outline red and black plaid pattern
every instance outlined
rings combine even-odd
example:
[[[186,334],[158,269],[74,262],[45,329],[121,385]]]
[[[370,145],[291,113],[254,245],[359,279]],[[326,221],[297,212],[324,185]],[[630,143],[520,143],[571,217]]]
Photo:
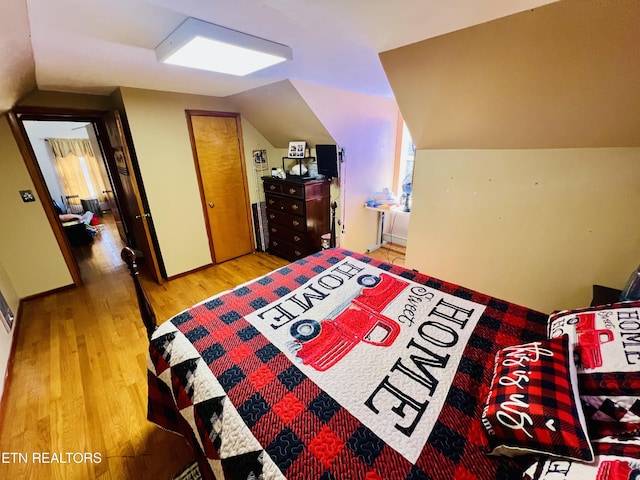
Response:
[[[256,439],[287,479],[367,479],[427,480],[468,479],[502,479],[519,478],[526,463],[517,460],[486,456],[482,447],[485,437],[480,421],[481,413],[493,372],[493,359],[500,348],[518,343],[541,340],[545,337],[546,315],[399,267],[340,249],[332,249],[308,257],[228,293],[211,299],[170,320],[184,336],[191,341]],[[348,256],[416,282],[487,306],[467,345],[438,420],[417,462],[412,464],[386,444],[310,380],[243,317],[289,293]],[[150,390],[150,418],[163,426],[180,423],[174,419],[164,422],[159,417],[166,411],[172,416],[166,389],[154,388]],[[184,380],[172,382],[174,398],[186,405],[193,394],[188,377],[191,370],[187,367]],[[161,345],[154,341],[151,346],[151,361],[156,366],[164,362],[171,343]],[[227,460],[223,467],[228,478],[248,478],[240,463]],[[209,445],[202,448],[206,452],[216,452],[217,433]],[[196,425],[212,424],[195,418]],[[197,416],[199,408],[187,409]],[[198,436],[205,442],[208,437],[199,432]],[[171,376],[177,375],[172,366]]]
[[[564,335],[554,339],[511,347],[501,350],[496,357],[495,374],[483,418],[490,436],[490,448],[499,450],[503,447],[519,450],[521,454],[528,451],[587,461],[593,460],[593,453],[586,431],[586,426],[580,416],[576,386],[572,381],[573,358],[568,336]]]
[[[635,436],[629,435],[622,436],[618,438],[609,438],[597,440],[593,442],[594,453],[598,456],[615,456],[631,458],[640,460],[640,434]]]
[[[595,372],[578,372],[578,387],[589,432],[590,438],[600,438],[611,435],[632,434],[640,434],[640,365],[635,371],[619,372],[603,372],[601,367]],[[640,324],[634,318],[630,318],[626,321],[621,323],[620,333],[622,337],[620,348],[625,350],[630,365],[640,362],[639,332]],[[564,317],[570,317],[591,312],[603,312],[607,311],[614,313],[620,309],[640,309],[640,301],[630,301],[579,309],[556,312],[549,317],[549,329],[555,320]],[[609,358],[603,354],[603,359],[605,366],[609,366]]]

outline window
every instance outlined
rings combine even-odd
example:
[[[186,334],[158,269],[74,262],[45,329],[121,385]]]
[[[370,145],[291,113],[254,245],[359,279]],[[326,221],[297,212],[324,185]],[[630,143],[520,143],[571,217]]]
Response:
[[[398,197],[404,192],[402,187],[407,177],[413,175],[415,152],[415,147],[409,131],[405,122],[401,120],[402,122],[402,128],[399,140],[399,151],[396,160],[396,171],[397,173],[395,186]]]

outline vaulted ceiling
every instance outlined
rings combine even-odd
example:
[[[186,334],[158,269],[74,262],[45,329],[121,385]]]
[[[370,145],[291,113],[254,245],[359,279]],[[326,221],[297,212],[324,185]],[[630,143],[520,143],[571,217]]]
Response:
[[[36,88],[40,90],[107,95],[120,86],[226,97],[284,80],[298,80],[372,95],[390,97],[392,93],[378,57],[381,52],[543,5],[554,0],[446,0],[405,0],[398,2],[383,0],[236,0],[232,1],[162,0],[12,0],[1,7],[0,22],[0,113],[9,110],[22,98]],[[158,64],[153,49],[187,17],[194,17],[290,46],[293,50],[294,60],[242,78]]]

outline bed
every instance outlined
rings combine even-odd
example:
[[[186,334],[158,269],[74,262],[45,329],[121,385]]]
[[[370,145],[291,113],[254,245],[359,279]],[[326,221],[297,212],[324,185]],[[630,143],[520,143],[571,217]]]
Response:
[[[532,463],[531,455],[512,457],[488,455],[484,405],[496,374],[496,353],[517,344],[535,344],[546,339],[548,315],[458,286],[420,273],[339,248],[332,248],[305,258],[234,289],[208,299],[158,325],[141,288],[136,284],[150,341],[148,371],[149,398],[148,419],[163,428],[181,434],[194,450],[203,479],[406,479],[519,479]]]

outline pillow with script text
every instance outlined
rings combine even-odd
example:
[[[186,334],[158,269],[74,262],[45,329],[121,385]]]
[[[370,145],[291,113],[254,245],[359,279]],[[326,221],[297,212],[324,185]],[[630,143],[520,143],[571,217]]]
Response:
[[[585,461],[593,461],[593,451],[587,435],[585,421],[577,393],[577,380],[572,348],[567,335],[557,338],[504,348],[497,353],[490,392],[483,413],[482,420],[488,435],[490,453],[498,455],[514,456],[532,453],[537,453]]]

